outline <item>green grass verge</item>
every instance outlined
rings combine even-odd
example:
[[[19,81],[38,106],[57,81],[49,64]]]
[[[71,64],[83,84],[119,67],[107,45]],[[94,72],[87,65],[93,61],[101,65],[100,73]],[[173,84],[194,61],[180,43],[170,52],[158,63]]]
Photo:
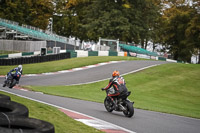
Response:
[[[46,62],[42,63],[26,64],[23,65],[23,74],[36,74],[48,72],[54,72],[62,70],[66,70],[79,67],[96,64],[99,63],[111,61],[128,60],[142,60],[139,58],[132,57],[128,57],[110,56],[103,57],[95,56],[89,56],[91,57],[74,58],[61,60],[55,61]],[[0,66],[0,75],[4,75],[12,69],[18,66]]]
[[[6,51],[0,50],[0,55],[6,55],[15,53],[19,53],[21,52],[15,51]]]
[[[200,66],[191,64],[179,64],[176,63],[172,64],[166,64],[147,69],[142,71],[124,76],[128,88],[132,93],[129,99],[135,101],[134,107],[138,108],[175,114],[197,118],[200,118],[200,73]],[[98,102],[103,102],[105,96],[105,92],[101,92],[100,88],[105,87],[108,83],[108,81],[104,81],[85,85],[65,86],[29,86],[32,90],[37,91],[41,91],[49,94],[80,99]]]
[[[29,110],[29,117],[38,119],[43,120],[49,122],[53,124],[55,128],[55,133],[98,133],[102,132],[98,130],[88,126],[80,122],[74,120],[63,113],[56,108],[40,103],[23,98],[9,94],[9,93],[2,92],[0,91],[1,94],[7,95],[11,97],[11,100],[22,104],[26,106]]]

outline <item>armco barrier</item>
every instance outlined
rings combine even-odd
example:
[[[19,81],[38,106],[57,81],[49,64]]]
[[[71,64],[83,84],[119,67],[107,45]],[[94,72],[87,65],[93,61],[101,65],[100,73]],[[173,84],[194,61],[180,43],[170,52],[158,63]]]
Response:
[[[66,59],[71,57],[71,53],[69,52],[66,53],[54,54],[42,56],[34,56],[28,57],[12,58],[6,58],[0,59],[0,65],[15,65],[24,64],[37,63],[49,61],[59,60],[62,59]]]

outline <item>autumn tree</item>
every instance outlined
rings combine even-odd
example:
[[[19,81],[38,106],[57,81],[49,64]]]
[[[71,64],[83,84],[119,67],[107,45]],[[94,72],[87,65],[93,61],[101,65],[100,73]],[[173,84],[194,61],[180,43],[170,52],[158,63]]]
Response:
[[[49,24],[49,19],[52,15],[53,11],[53,5],[51,0],[14,0],[16,1],[10,0],[1,0],[0,3],[0,17],[3,18],[14,21],[18,22],[21,24],[27,24],[33,26],[38,27],[45,30],[46,29],[48,24]]]
[[[198,28],[200,23],[198,23],[199,17],[199,15],[194,7],[187,4],[183,1],[171,1],[170,6],[172,7],[165,9],[164,13],[162,17],[164,22],[163,27],[163,31],[161,35],[163,36],[164,40],[164,42],[168,47],[170,51],[169,51],[173,56],[175,60],[182,60],[187,62],[191,62],[191,57],[194,52],[194,50],[199,43],[199,37],[198,39],[199,34],[199,30]]]

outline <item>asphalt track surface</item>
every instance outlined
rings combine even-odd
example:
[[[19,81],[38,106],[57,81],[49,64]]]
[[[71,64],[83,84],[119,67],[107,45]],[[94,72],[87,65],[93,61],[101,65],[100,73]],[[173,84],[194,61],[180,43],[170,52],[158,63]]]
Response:
[[[122,74],[123,74],[149,66],[155,65],[158,64],[164,64],[167,62],[161,61],[124,61],[122,62],[109,64],[96,67],[88,69],[71,72],[59,74],[50,75],[34,76],[26,77],[22,77],[20,81],[20,84],[25,85],[36,85],[43,86],[62,85],[68,85],[84,83],[100,80],[106,79],[110,78],[113,71],[115,70],[119,70],[121,75]]]
[[[191,118],[174,115],[156,112],[137,109],[135,109],[135,115],[131,118],[124,117],[124,115],[120,112],[108,113],[105,109],[103,104],[75,99],[61,97],[37,93],[29,91],[24,91],[13,89],[4,88],[0,87],[0,91],[2,89],[17,94],[42,101],[69,109],[109,122],[127,129],[139,133],[199,133],[200,129],[200,120]],[[59,81],[58,85],[63,85],[76,84],[109,78],[112,71],[116,69],[120,71],[122,74],[139,69],[140,68],[150,66],[156,64],[162,64],[167,62],[143,61],[132,61],[128,62],[124,62],[113,64],[106,65],[93,68],[82,71],[77,71],[63,74],[55,75],[42,76],[34,77],[25,77],[21,80],[20,84],[26,83],[28,85],[35,79],[40,78],[40,80],[34,81],[35,85],[56,85],[52,83],[52,82],[56,83],[58,79]],[[51,81],[45,80],[51,76]],[[73,78],[77,79],[74,81],[68,79]],[[1,84],[4,79],[0,78]],[[101,75],[96,79],[97,75]],[[62,75],[62,78],[59,78],[60,75]],[[64,79],[64,74],[66,76]],[[66,77],[71,76],[70,78]],[[92,78],[89,77],[92,76]]]

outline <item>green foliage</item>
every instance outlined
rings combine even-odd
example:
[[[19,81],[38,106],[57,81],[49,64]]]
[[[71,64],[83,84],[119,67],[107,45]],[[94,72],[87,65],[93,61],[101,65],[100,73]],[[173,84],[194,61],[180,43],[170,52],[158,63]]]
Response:
[[[151,38],[152,34],[150,29],[153,29],[154,23],[158,14],[159,9],[155,2],[151,0],[146,0],[142,1],[138,0],[135,1],[127,0],[74,0],[70,0],[65,4],[58,4],[63,6],[60,6],[58,10],[65,14],[56,19],[54,27],[57,33],[64,35],[71,35],[77,37],[82,40],[91,40],[98,41],[99,37],[105,38],[109,38],[118,39],[128,42],[137,42],[137,43],[141,42],[141,38],[146,39],[146,42]],[[61,21],[66,20],[66,22],[64,22],[64,26],[60,27]],[[62,0],[61,3],[65,3]]]
[[[51,2],[51,0],[17,0],[13,1],[9,0],[4,0],[0,1],[0,17],[3,18],[14,21],[18,22],[21,24],[26,24],[40,28],[45,30],[46,29],[48,24],[49,24],[49,19],[52,15],[53,11],[53,6]]]
[[[170,52],[176,60],[182,60],[188,62],[190,62],[192,54],[194,54],[195,49],[198,48],[199,50],[200,42],[199,36],[200,36],[199,30],[200,24],[200,16],[197,12],[196,8],[188,5],[184,5],[181,1],[177,1],[173,3],[172,7],[167,9],[163,12],[165,14],[162,16],[162,20],[164,24],[162,28],[163,30],[162,35],[164,43],[167,45],[170,50]]]

